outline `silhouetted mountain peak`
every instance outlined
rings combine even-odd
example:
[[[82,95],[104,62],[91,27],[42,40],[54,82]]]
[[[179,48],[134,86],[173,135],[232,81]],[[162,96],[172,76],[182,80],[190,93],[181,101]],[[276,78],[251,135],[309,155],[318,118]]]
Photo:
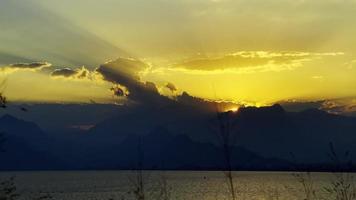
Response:
[[[279,111],[285,112],[284,108],[279,104],[275,104],[270,107],[276,110],[280,110]]]
[[[181,95],[181,97],[186,98],[191,98],[191,96],[185,91],[183,91]]]
[[[243,107],[239,109],[238,113],[240,116],[249,117],[271,117],[284,116],[286,112],[285,111],[282,106],[278,104],[275,104],[271,106],[257,107]]]
[[[177,96],[177,101],[184,104],[189,105],[195,105],[195,103],[200,102],[204,102],[204,100],[203,99],[192,96],[188,93],[184,91],[181,95]]]

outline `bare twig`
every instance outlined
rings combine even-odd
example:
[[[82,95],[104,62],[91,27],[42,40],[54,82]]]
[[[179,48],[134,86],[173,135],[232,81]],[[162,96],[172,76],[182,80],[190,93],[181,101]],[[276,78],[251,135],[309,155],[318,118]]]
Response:
[[[133,188],[131,192],[132,192],[136,200],[145,200],[146,195],[145,194],[145,183],[143,171],[143,165],[144,153],[142,149],[142,142],[141,137],[138,142],[137,151],[138,149],[138,158],[137,165],[134,170],[133,172],[133,176],[130,178],[129,179],[131,183]]]
[[[225,165],[224,173],[225,177],[227,180],[229,191],[231,195],[232,200],[236,200],[236,194],[234,180],[232,162],[232,151],[233,145],[235,141],[231,130],[232,126],[232,124],[229,113],[230,112],[222,113],[219,110],[218,104],[216,102],[216,115],[218,123],[218,135],[220,139],[222,150],[223,148],[223,153]]]

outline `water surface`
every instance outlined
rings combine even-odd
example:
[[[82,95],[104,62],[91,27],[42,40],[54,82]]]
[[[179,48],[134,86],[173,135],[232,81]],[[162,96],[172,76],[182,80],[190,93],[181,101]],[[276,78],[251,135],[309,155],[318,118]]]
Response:
[[[0,178],[3,180],[11,176],[15,176],[15,182],[22,199],[28,199],[41,193],[49,193],[54,199],[63,200],[86,200],[133,199],[133,187],[135,182],[136,172],[126,171],[43,171],[39,172],[4,172],[0,173]],[[174,171],[165,172],[159,171],[144,171],[146,199],[157,199],[160,189],[162,189],[162,180],[167,182],[165,189],[170,194],[170,199],[189,200],[218,200],[229,199],[230,195],[224,174],[220,172]],[[284,200],[304,199],[303,187],[291,173],[287,172],[234,172],[237,197],[242,200],[249,200],[260,199],[271,200],[275,199]],[[333,175],[325,173],[313,173],[312,178],[313,184],[317,192],[321,195],[326,195],[323,187],[327,186],[333,178]]]

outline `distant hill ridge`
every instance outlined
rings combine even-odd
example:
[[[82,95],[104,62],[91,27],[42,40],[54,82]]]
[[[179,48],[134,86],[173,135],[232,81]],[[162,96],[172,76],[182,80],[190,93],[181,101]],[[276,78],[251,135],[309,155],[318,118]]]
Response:
[[[172,107],[166,110],[162,109],[153,113],[142,109],[135,112],[127,113],[111,118],[100,123],[93,129],[81,134],[54,136],[44,132],[34,123],[18,119],[10,115],[3,115],[0,119],[0,128],[7,140],[4,145],[6,152],[0,153],[1,164],[0,169],[6,170],[45,169],[127,169],[134,168],[137,162],[139,141],[141,141],[144,155],[146,169],[223,169],[222,156],[218,141],[218,136],[212,131],[217,124],[215,114],[207,115],[196,112],[192,114],[190,109],[178,109]],[[300,112],[286,112],[281,105],[276,105],[258,108],[254,107],[244,107],[229,115],[233,126],[232,132],[237,136],[236,145],[233,149],[233,164],[236,169],[253,170],[289,170],[293,168],[291,153],[295,155],[298,162],[321,169],[322,163],[328,162],[327,154],[329,150],[329,143],[333,142],[338,151],[350,150],[351,154],[356,150],[353,144],[356,142],[356,118],[337,115],[315,109],[311,109]],[[179,111],[178,115],[172,114]]]

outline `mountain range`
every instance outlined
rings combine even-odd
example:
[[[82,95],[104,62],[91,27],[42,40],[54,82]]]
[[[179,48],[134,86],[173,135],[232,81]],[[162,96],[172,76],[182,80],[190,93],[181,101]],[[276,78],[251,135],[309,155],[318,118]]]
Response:
[[[192,109],[189,105],[182,107],[168,107],[157,109],[149,107],[142,107],[130,112],[121,112],[97,123],[91,127],[79,131],[61,134],[44,131],[35,123],[16,118],[10,115],[3,115],[0,119],[0,130],[5,140],[2,145],[4,152],[0,153],[1,165],[0,170],[41,170],[58,169],[63,170],[84,169],[130,169],[137,168],[141,162],[142,168],[151,169],[210,170],[224,169],[224,157],[219,138],[218,123],[216,113],[206,112]],[[332,114],[316,109],[310,109],[300,112],[286,112],[281,105],[262,107],[242,107],[236,112],[229,111],[225,113],[231,125],[231,133],[234,145],[231,149],[232,153],[232,164],[234,169],[247,170],[291,170],[299,163],[325,169],[325,163],[329,162],[330,143],[332,142],[336,152],[343,156],[345,151],[351,152],[349,159],[356,160],[352,153],[356,150],[353,145],[356,139],[356,118]]]

